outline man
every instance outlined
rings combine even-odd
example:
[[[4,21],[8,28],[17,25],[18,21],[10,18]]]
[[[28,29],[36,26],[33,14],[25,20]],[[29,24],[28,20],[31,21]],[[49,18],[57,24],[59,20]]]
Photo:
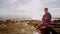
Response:
[[[50,25],[51,21],[51,15],[48,11],[48,8],[44,8],[45,15],[44,13],[42,20],[42,24],[39,28],[40,31],[41,29],[41,33],[44,34],[49,34]]]

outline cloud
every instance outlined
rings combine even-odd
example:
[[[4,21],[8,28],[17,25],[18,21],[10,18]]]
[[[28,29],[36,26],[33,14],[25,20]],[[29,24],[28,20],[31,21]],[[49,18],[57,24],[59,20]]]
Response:
[[[30,10],[28,11],[32,10],[30,11],[38,10],[39,10],[39,9],[41,6],[41,4],[39,0],[0,0],[1,3],[0,6],[1,4],[0,9],[11,9],[24,10],[28,10],[26,11]]]
[[[14,8],[13,9],[19,6],[20,7],[24,5],[25,5],[31,1],[32,0],[0,0],[0,10],[1,8],[4,9],[4,8],[7,9],[5,8],[9,9],[12,8],[10,9]]]
[[[60,8],[52,8],[50,9],[49,10],[49,11],[52,15],[54,17],[60,17]]]
[[[38,13],[41,14],[39,13],[40,11],[39,11],[40,10],[39,8],[40,8],[40,1],[37,0],[9,0],[4,2],[4,1],[2,1],[3,5],[0,7],[5,6],[3,9],[0,10],[0,15],[27,15],[28,16],[38,15]],[[7,4],[5,2],[7,2]],[[6,9],[5,7],[7,7]],[[7,5],[7,6],[4,5]],[[8,4],[8,5],[7,4]],[[1,12],[2,11],[2,12]]]
[[[45,3],[54,2],[58,0],[44,0],[43,3]]]
[[[55,6],[57,7],[56,5],[57,5],[56,3],[54,4],[55,1],[57,1],[57,0],[0,0],[0,9],[2,9],[2,10],[0,10],[0,15],[27,15],[27,16],[31,16],[32,15],[33,16],[33,15],[41,15],[43,13],[43,8],[46,7],[50,8],[51,10],[48,10],[51,11],[52,14],[54,14],[54,15],[56,14],[58,15],[57,13],[58,13],[57,11],[60,11],[60,9],[55,9],[55,8],[53,8]],[[49,4],[49,3],[51,3]],[[42,1],[42,2],[41,2]],[[52,3],[53,3],[53,4]],[[52,8],[53,8],[53,9]],[[5,10],[4,10],[5,9]],[[55,10],[55,11],[54,10]],[[54,11],[54,12],[53,11]],[[57,12],[57,13],[56,13]]]
[[[8,4],[13,4],[17,2],[17,0],[7,0]]]

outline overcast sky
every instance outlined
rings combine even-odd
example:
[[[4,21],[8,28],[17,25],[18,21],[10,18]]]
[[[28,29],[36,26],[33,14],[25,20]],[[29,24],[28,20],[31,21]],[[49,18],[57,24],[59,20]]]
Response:
[[[35,17],[36,19],[36,15],[37,16],[41,18],[44,13],[43,11],[45,10],[42,10],[46,7],[50,8],[49,9],[50,14],[51,13],[53,17],[60,17],[60,3],[59,5],[60,1],[60,0],[0,0],[0,15],[20,15],[18,16],[22,15],[26,16]]]

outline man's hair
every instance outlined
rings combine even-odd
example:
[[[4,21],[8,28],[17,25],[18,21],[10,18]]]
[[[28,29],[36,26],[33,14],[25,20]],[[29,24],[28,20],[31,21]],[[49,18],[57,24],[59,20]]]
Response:
[[[44,10],[48,10],[48,8],[44,8]]]

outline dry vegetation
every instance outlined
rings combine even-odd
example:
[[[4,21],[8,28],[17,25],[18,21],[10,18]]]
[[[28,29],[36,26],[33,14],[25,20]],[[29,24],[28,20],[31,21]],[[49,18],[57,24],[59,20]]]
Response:
[[[17,20],[5,20],[7,21],[0,20],[0,34],[35,34],[35,33],[39,31],[37,30],[36,29],[36,28],[32,26],[27,24],[28,23],[30,23],[25,21],[26,20],[15,21]]]
[[[33,34],[37,32],[42,32],[38,30],[37,31],[37,26],[34,25],[39,25],[40,27],[41,21],[37,20],[5,20],[7,21],[0,20],[0,34]],[[60,28],[55,28],[54,30],[58,32],[60,32]],[[52,25],[53,24],[56,22],[52,21]],[[35,27],[36,27],[36,28],[35,29]]]

